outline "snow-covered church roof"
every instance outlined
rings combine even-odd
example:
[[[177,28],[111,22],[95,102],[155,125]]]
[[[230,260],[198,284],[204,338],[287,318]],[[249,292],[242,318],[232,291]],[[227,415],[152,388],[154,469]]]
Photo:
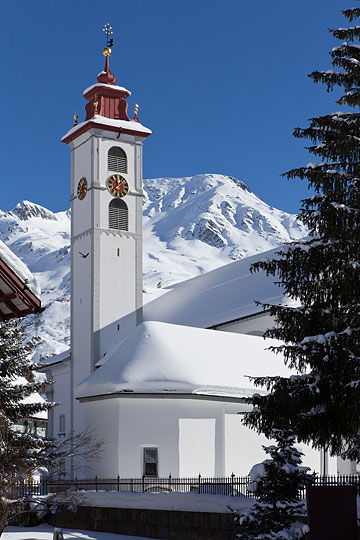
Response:
[[[250,274],[250,266],[259,259],[274,258],[280,247],[239,260],[175,285],[166,293],[145,305],[143,309],[144,320],[154,320],[176,324],[208,328],[227,322],[243,318],[261,312],[262,308],[255,303],[255,301],[279,305],[284,304],[289,304],[289,300],[283,293],[283,289],[273,283],[273,277],[267,277],[263,271]]]
[[[252,336],[149,321],[141,324],[126,338],[105,355],[99,368],[76,388],[76,398],[82,398],[120,394],[182,394],[216,396],[241,398],[251,395],[254,391],[254,386],[247,376],[289,375],[290,370],[285,367],[281,355],[276,355],[266,349],[275,341]]]

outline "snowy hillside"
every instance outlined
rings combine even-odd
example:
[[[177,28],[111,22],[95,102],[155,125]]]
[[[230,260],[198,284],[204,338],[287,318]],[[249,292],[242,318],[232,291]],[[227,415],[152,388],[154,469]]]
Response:
[[[161,178],[144,181],[145,200],[144,205],[144,283],[145,291],[151,293],[156,286],[164,287],[191,277],[255,253],[265,251],[282,243],[300,238],[305,235],[305,227],[297,221],[295,216],[269,206],[260,199],[241,181],[231,177],[220,175],[204,174],[191,177],[179,178]]]
[[[4,212],[0,210],[0,238],[29,268],[36,275],[41,287],[41,294],[42,306],[46,308],[45,312],[28,318],[31,323],[29,331],[44,338],[44,343],[41,350],[41,354],[60,352],[67,348],[69,343],[70,315],[70,211],[55,213],[40,206],[27,201],[22,201],[10,212]]]
[[[297,222],[295,216],[270,207],[249,190],[243,182],[231,177],[207,174],[183,178],[163,178],[144,181],[144,301],[147,302],[162,292],[162,288],[249,255],[267,250],[284,242],[302,237],[306,232],[303,226]],[[59,353],[69,347],[70,311],[70,211],[55,213],[31,202],[23,201],[10,212],[0,211],[0,238],[29,268],[39,280],[42,290],[42,304],[46,309],[42,314],[32,317],[30,331],[39,335],[45,340],[40,352],[44,354]]]

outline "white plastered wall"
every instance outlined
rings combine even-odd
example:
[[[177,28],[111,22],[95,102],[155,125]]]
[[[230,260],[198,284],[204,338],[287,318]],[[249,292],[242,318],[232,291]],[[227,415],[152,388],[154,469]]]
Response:
[[[138,137],[110,132],[105,132],[100,129],[91,129],[70,144],[72,149],[71,178],[72,220],[72,254],[71,333],[72,365],[71,384],[73,389],[85,378],[91,374],[97,361],[117,342],[129,333],[138,324],[142,304],[142,139]],[[123,199],[128,208],[129,224],[128,232],[109,229],[109,205],[113,198],[106,188],[106,180],[112,173],[108,168],[108,150],[115,145],[122,148],[127,155],[128,171],[124,175],[129,183],[130,191]],[[74,414],[72,428],[76,430],[84,429],[83,409],[75,401],[73,407]],[[77,188],[79,181],[83,177],[87,179],[88,192],[83,200],[77,199]]]
[[[242,422],[243,414],[225,414],[225,444],[226,448],[225,473],[228,476],[233,473],[238,476],[246,476],[254,464],[261,462],[270,457],[263,449],[262,445],[268,446],[273,443],[258,433],[245,426]],[[320,452],[302,443],[296,443],[295,446],[304,454],[303,459],[303,465],[310,467],[311,471],[319,473],[322,471],[322,457]],[[336,458],[327,457],[327,470],[326,474],[336,474]]]
[[[215,419],[199,419],[179,418],[179,477],[195,477],[200,474],[206,477],[214,476],[215,466]]]
[[[159,465],[158,474],[162,477],[172,475],[173,477],[184,476],[223,476],[225,472],[225,448],[224,444],[225,426],[225,411],[236,412],[245,408],[242,404],[208,400],[185,398],[140,398],[127,396],[120,398],[116,397],[84,402],[87,422],[97,428],[99,437],[106,441],[101,462],[93,465],[93,476],[95,472],[99,477],[114,477],[118,474],[122,477],[141,477],[143,473],[143,447],[158,447]],[[206,452],[201,460],[201,452]]]
[[[48,367],[45,371],[48,380],[53,380],[56,382],[47,388],[47,397],[49,401],[58,403],[58,405],[49,412],[49,426],[48,435],[51,437],[57,437],[59,432],[59,418],[61,414],[65,415],[65,430],[67,433],[71,430],[70,423],[70,402],[70,358],[60,363]]]

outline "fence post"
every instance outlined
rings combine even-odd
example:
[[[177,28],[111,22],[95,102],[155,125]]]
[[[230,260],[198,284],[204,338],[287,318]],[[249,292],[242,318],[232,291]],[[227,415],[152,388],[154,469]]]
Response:
[[[119,489],[120,487],[120,477],[118,474],[117,479],[117,491],[121,490]]]
[[[142,477],[142,491],[144,494],[144,482],[145,484],[144,479],[144,474]]]
[[[96,474],[95,481],[96,493],[98,490],[98,478]]]
[[[199,472],[198,479],[198,494],[202,493],[201,492],[201,475]]]
[[[169,474],[169,491],[171,491],[171,478],[172,478],[171,474]]]
[[[231,496],[234,496],[234,478],[235,476],[233,472],[231,475]]]
[[[78,490],[78,484],[77,480],[78,480],[76,476],[75,481],[75,488],[77,492]]]

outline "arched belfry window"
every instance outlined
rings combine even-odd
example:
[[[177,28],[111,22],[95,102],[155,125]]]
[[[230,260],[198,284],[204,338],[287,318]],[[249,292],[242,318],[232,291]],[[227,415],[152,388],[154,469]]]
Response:
[[[127,158],[125,152],[119,147],[111,147],[108,153],[108,171],[123,173],[127,174]]]
[[[114,229],[128,231],[128,209],[126,203],[121,199],[113,199],[109,205],[109,228]]]

